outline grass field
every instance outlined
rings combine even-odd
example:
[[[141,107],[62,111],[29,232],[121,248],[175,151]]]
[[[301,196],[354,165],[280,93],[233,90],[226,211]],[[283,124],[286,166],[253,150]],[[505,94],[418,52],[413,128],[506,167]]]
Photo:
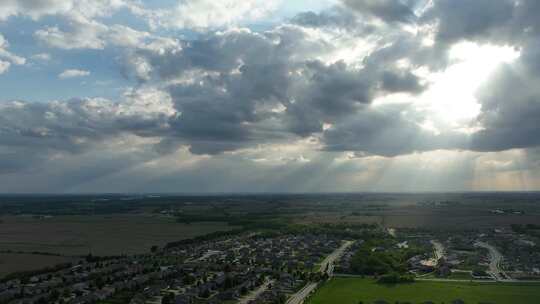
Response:
[[[136,214],[138,215],[84,216],[60,216],[42,219],[37,219],[32,217],[16,216],[2,217],[0,225],[0,250],[6,250],[32,252],[46,252],[67,255],[85,255],[90,252],[95,255],[109,255],[132,254],[149,252],[151,246],[156,245],[161,246],[169,242],[190,238],[218,231],[230,230],[236,227],[217,222],[185,224],[177,223],[174,219],[153,215]]]
[[[379,300],[384,300],[390,303],[401,302],[422,303],[426,301],[432,301],[436,303],[449,303],[456,299],[462,299],[467,303],[476,304],[481,303],[504,304],[540,304],[540,284],[513,284],[491,283],[469,283],[447,282],[422,282],[393,286],[380,285],[371,280],[351,278],[338,278],[332,280],[319,289],[309,300],[307,304],[330,304],[334,303],[347,304],[358,304],[360,300],[367,304]]]

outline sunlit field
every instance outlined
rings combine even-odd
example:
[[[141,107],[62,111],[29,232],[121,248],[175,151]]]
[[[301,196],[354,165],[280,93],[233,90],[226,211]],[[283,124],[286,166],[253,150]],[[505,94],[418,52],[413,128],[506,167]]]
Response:
[[[420,282],[391,286],[381,285],[367,279],[349,279],[337,278],[327,283],[314,294],[307,303],[312,304],[325,304],[338,303],[345,304],[372,303],[379,300],[383,300],[389,303],[403,302],[422,303],[429,301],[437,303],[450,303],[455,300],[460,299],[466,303],[523,304],[538,304],[540,297],[540,284],[519,284],[448,282]]]

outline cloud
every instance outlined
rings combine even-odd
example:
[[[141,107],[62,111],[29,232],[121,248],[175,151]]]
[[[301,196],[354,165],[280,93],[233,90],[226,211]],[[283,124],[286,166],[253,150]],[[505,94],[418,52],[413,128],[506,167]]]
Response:
[[[0,21],[9,18],[10,16],[23,15],[29,16],[34,19],[40,18],[41,16],[61,13],[69,11],[73,6],[72,1],[58,0],[25,1],[15,0],[5,0],[0,3]]]
[[[69,69],[64,71],[58,75],[58,78],[63,79],[75,78],[80,77],[85,77],[90,75],[91,74],[89,71],[83,70],[73,69]]]
[[[32,55],[32,59],[39,61],[46,62],[51,60],[52,58],[52,56],[50,54],[46,53],[40,53]]]
[[[75,49],[91,49],[100,50],[105,48],[108,43],[118,46],[127,46],[126,44],[132,45],[150,34],[133,30],[126,26],[115,24],[110,26],[104,21],[109,19],[116,13],[124,9],[136,15],[143,10],[137,3],[129,0],[104,0],[74,1],[68,0],[66,1],[58,1],[59,6],[55,8],[53,4],[42,3],[39,5],[31,5],[13,6],[18,10],[12,15],[29,15],[36,19],[46,15],[53,15],[66,23],[66,26],[61,27],[56,24],[52,26],[46,26],[34,32],[34,37],[43,43],[51,47],[70,50]],[[50,8],[46,10],[39,10],[41,6]],[[120,31],[124,32],[124,36],[120,35]],[[50,0],[49,1],[56,3],[56,1]]]
[[[401,0],[343,0],[344,5],[349,8],[363,15],[372,16],[380,19],[386,22],[397,22],[406,23],[415,21],[416,17],[411,7]]]
[[[464,148],[467,144],[467,137],[462,134],[452,132],[439,134],[424,129],[420,126],[421,120],[407,107],[400,105],[386,105],[388,106],[371,107],[334,125],[330,128],[324,131],[323,136],[324,149],[331,151],[352,151],[361,152],[367,155],[378,155],[390,157],[418,152],[446,149],[457,149]]]
[[[143,31],[138,31],[126,26],[117,24],[109,26],[94,20],[83,19],[77,20],[72,20],[66,30],[55,26],[38,30],[34,33],[34,37],[48,46],[56,48],[68,50],[83,49],[102,50],[108,47],[117,47],[123,49],[128,53],[132,50],[141,49],[158,52],[164,52],[165,50],[177,47],[177,40],[173,38],[163,37]]]
[[[141,135],[153,133],[153,129],[158,130],[167,129],[167,117],[172,115],[167,94],[150,89],[141,89],[134,91],[127,91],[124,96],[122,102],[115,102],[105,99],[96,98],[78,99],[35,103],[16,101],[2,103],[0,107],[0,116],[2,120],[2,126],[3,144],[10,138],[9,142],[18,143],[24,143],[36,139],[35,145],[47,144],[48,141],[59,141],[66,143],[65,148],[71,144],[84,146],[89,140],[105,138],[122,132],[126,132]]]
[[[279,7],[281,0],[274,1],[252,0],[237,1],[233,0],[223,0],[219,1],[205,0],[184,0],[177,3],[176,7],[168,9],[160,9],[156,11],[146,11],[143,13],[149,21],[152,27],[160,27],[186,29],[196,30],[201,31],[235,25],[246,22],[255,21],[267,16]]]
[[[42,177],[55,168],[59,168],[48,186],[61,190],[63,182],[70,189],[103,189],[107,181],[134,180],[142,185],[181,184],[185,188],[217,191],[233,189],[241,180],[262,191],[270,189],[322,189],[325,175],[341,180],[359,178],[362,182],[381,174],[392,159],[408,160],[394,175],[402,177],[420,161],[419,153],[432,155],[446,150],[474,152],[447,152],[464,155],[463,161],[470,165],[476,155],[486,152],[527,149],[532,164],[536,162],[534,151],[540,144],[538,123],[540,92],[536,85],[540,79],[540,6],[538,1],[438,0],[424,7],[425,1],[374,0],[344,1],[323,12],[305,12],[264,31],[237,27],[268,17],[276,7],[273,1],[180,1],[174,9],[149,9],[128,1],[5,1],[0,4],[0,19],[5,20],[11,16],[29,16],[45,25],[33,34],[43,45],[71,51],[70,56],[83,56],[112,48],[120,54],[112,60],[122,65],[120,73],[136,86],[117,100],[98,98],[75,98],[71,100],[30,102],[3,101],[0,106],[0,175],[32,174],[35,169]],[[520,54],[519,59],[498,69],[476,96],[481,106],[480,115],[469,124],[460,126],[468,133],[454,131],[459,127],[430,128],[431,110],[416,99],[428,89],[432,78],[454,64],[449,55],[452,46],[466,40],[474,43],[513,46]],[[4,38],[0,35],[0,74],[15,64],[25,64],[25,59],[13,53]],[[123,8],[153,25],[145,30],[138,20],[124,24],[112,16]],[[90,71],[66,70],[57,76],[62,79],[89,76]],[[490,160],[493,168],[513,168],[508,161]],[[32,56],[33,60],[46,60],[51,57],[44,53]],[[296,182],[307,176],[314,177],[304,184]],[[127,181],[122,189],[138,189]],[[62,22],[50,22],[49,15],[55,15]],[[387,184],[399,183],[397,176]],[[350,170],[353,161],[361,163]],[[6,177],[0,180],[14,186]]]
[[[0,60],[0,74],[2,74],[8,71],[10,67],[11,64],[8,62]]]
[[[436,23],[437,27],[436,40],[441,43],[452,43],[464,39],[483,41],[494,41],[508,38],[509,30],[514,13],[515,1],[511,0],[501,0],[497,1],[483,0],[470,1],[464,0],[441,0],[433,2],[433,6],[424,14],[422,18],[424,22]]]
[[[56,26],[46,28],[38,30],[34,33],[35,38],[52,47],[69,50],[74,49],[102,49],[105,47],[106,43],[101,36],[107,31],[107,27],[104,25],[96,22],[84,20],[85,21],[78,21],[71,23],[71,29],[68,31],[64,31]]]
[[[524,53],[519,62],[501,67],[479,93],[479,97],[482,104],[482,108],[479,120],[482,129],[474,134],[472,148],[481,151],[501,151],[518,148],[528,148],[540,146],[540,127],[537,121],[540,114],[540,90],[536,84],[540,79],[540,66],[534,67],[534,63],[530,62]],[[537,45],[535,51],[540,50]],[[535,55],[533,60],[537,60]]]
[[[361,21],[351,10],[348,10],[340,6],[336,6],[318,13],[312,12],[313,11],[302,12],[293,17],[289,22],[306,27],[320,28],[327,27],[341,29],[345,29],[349,31],[354,31],[364,27]]]
[[[7,50],[9,48],[9,44],[7,40],[5,39],[3,35],[0,34],[0,74],[7,72],[12,64],[19,65],[23,65],[26,63],[26,59],[22,57],[16,55]]]
[[[242,28],[207,34],[195,41],[179,41],[180,47],[163,52],[156,52],[152,50],[140,50],[136,52],[137,60],[132,67],[136,74],[142,74],[141,79],[148,81],[154,75],[167,82],[173,82],[167,88],[180,115],[171,122],[176,141],[189,145],[194,154],[216,154],[266,142],[284,141],[300,137],[306,137],[322,132],[324,124],[334,122],[362,111],[364,106],[370,104],[376,95],[398,92],[416,94],[423,90],[420,79],[409,71],[399,69],[389,61],[386,65],[373,64],[363,68],[340,61],[335,63],[326,63],[316,59],[329,50],[330,46],[315,39],[302,28],[295,26],[284,26],[262,33],[256,33]]]
[[[9,182],[4,186],[19,191],[62,191],[110,175],[117,174],[123,170],[138,166],[161,156],[154,147],[159,141],[159,136],[166,134],[168,117],[173,114],[166,94],[150,89],[127,92],[121,104],[99,99],[74,100],[62,102],[36,103],[9,102],[0,106],[0,119],[2,123],[0,129],[0,154],[3,158],[0,162],[0,178],[14,175],[28,175],[25,183],[29,190],[24,190]],[[48,174],[50,178],[40,183],[32,182],[33,178],[42,174]]]
[[[4,0],[0,2],[0,21],[5,20],[12,16],[28,16],[35,20],[39,19],[45,16],[57,15],[62,16],[80,17],[89,18],[108,16],[113,12],[119,9],[124,8],[135,11],[139,10],[139,7],[133,2],[129,0],[88,0],[84,1],[70,0],[38,0],[34,1],[20,0]]]

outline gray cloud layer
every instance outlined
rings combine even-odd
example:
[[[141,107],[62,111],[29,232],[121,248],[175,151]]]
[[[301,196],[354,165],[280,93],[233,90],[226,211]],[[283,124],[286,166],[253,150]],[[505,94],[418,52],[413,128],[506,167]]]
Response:
[[[264,32],[236,29],[202,33],[196,39],[162,38],[145,33],[128,31],[138,39],[120,43],[117,35],[108,34],[99,37],[126,49],[125,74],[134,76],[142,88],[159,86],[161,95],[147,101],[136,92],[119,102],[96,99],[82,99],[44,103],[6,102],[0,105],[0,173],[11,173],[53,160],[58,153],[83,155],[125,135],[152,141],[149,148],[122,161],[110,161],[126,168],[143,160],[148,161],[187,145],[193,154],[219,154],[264,144],[285,143],[314,137],[325,151],[352,151],[368,155],[394,156],[438,149],[485,151],[500,151],[518,148],[532,148],[540,145],[540,89],[537,84],[540,77],[540,2],[533,0],[440,0],[422,10],[425,1],[373,0],[352,1],[344,0],[342,5],[320,13],[302,13],[287,23]],[[482,107],[476,126],[480,130],[469,135],[452,131],[436,133],[420,127],[425,118],[413,108],[401,105],[373,106],[373,99],[394,93],[407,93],[413,98],[428,87],[413,69],[420,67],[436,70],[448,64],[448,48],[460,40],[513,46],[522,52],[517,62],[501,67],[485,85],[478,96]],[[330,63],[320,58],[343,47],[306,29],[335,33],[352,38],[373,39],[378,46],[359,63],[340,61]],[[421,27],[434,26],[435,43],[431,47],[422,43],[424,33],[414,34],[402,28],[412,24]],[[52,13],[38,6],[30,15],[36,17]],[[406,58],[411,64],[405,68],[397,63]],[[20,14],[24,7],[17,6],[10,14]],[[115,171],[97,170],[103,175]]]

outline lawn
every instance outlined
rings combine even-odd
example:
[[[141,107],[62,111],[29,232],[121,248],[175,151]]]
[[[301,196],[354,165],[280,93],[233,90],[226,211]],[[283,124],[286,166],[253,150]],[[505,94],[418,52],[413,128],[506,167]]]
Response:
[[[343,278],[336,278],[327,283],[322,287],[308,300],[307,304],[330,304],[334,303],[347,304],[358,304],[360,300],[367,304],[379,300],[384,300],[390,303],[401,302],[422,303],[426,301],[432,301],[436,303],[449,303],[456,299],[462,299],[466,303],[521,304],[540,304],[540,284],[520,284],[484,283],[438,282],[422,282],[393,286],[380,285],[369,279]]]

